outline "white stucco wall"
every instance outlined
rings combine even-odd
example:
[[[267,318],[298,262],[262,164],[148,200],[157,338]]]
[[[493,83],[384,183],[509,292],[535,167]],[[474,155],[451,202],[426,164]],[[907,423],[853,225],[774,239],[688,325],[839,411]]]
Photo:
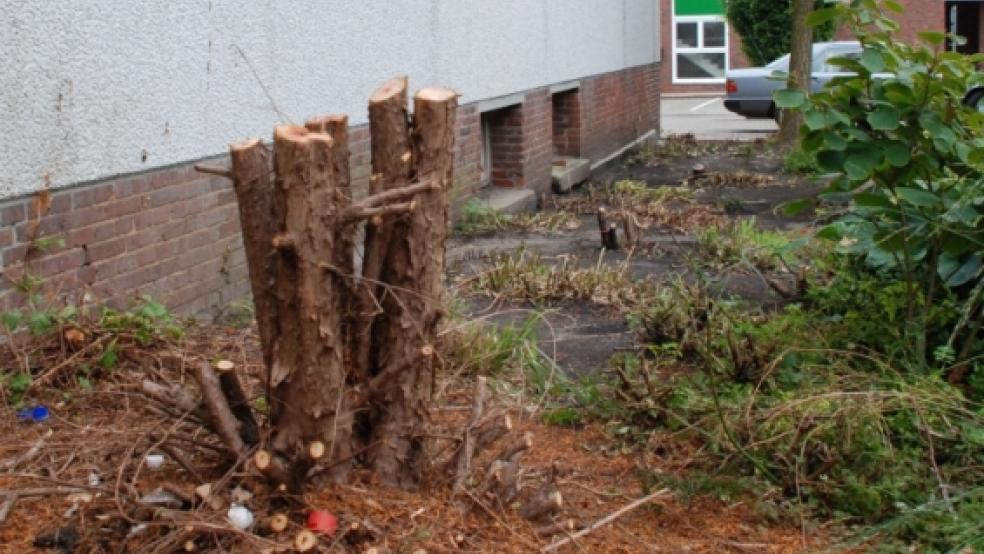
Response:
[[[658,60],[659,0],[312,0],[289,2],[273,0],[0,0],[0,118],[7,130],[0,142],[0,198],[197,159],[225,152],[230,142],[253,136],[268,137],[276,124],[334,112],[348,113],[354,125],[365,121],[367,96],[388,77],[407,73],[414,89],[438,83],[458,90],[464,103]]]

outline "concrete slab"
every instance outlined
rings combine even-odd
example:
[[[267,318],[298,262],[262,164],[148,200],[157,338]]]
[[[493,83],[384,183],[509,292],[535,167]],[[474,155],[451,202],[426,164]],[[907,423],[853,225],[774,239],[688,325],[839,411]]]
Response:
[[[536,211],[537,207],[537,196],[534,190],[518,188],[506,188],[491,186],[480,192],[476,199],[486,208],[508,214]]]
[[[693,133],[698,139],[709,140],[751,140],[770,137],[778,128],[772,119],[749,119],[726,110],[723,104],[723,96],[713,97],[702,96],[680,97],[672,97],[662,96],[661,101],[661,129],[662,135]]]
[[[571,158],[555,158],[551,171],[552,177],[552,184],[554,192],[561,193],[570,191],[576,185],[587,180],[590,177],[591,171],[590,167],[591,163],[589,159]]]

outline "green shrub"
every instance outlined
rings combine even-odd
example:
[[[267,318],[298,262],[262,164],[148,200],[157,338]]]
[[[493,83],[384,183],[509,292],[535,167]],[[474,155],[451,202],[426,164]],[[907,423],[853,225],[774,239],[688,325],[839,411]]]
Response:
[[[842,21],[856,32],[864,49],[859,59],[841,58],[829,61],[851,75],[835,78],[825,90],[806,98],[798,91],[778,91],[775,98],[783,107],[803,110],[802,149],[816,157],[820,169],[834,178],[823,197],[850,205],[842,216],[817,234],[837,242],[839,251],[860,261],[890,280],[898,280],[908,285],[902,332],[916,359],[927,364],[933,351],[941,347],[953,350],[956,363],[978,354],[980,325],[967,323],[978,320],[984,288],[980,275],[984,258],[984,170],[984,115],[961,104],[966,91],[980,77],[975,65],[984,60],[984,55],[967,56],[946,50],[944,33],[922,32],[920,44],[909,45],[894,39],[897,24],[877,9],[875,0],[868,0],[819,10],[810,16],[814,25]],[[942,343],[932,343],[930,335],[939,333],[930,309],[956,293],[963,316],[953,321]],[[893,1],[881,3],[892,10],[902,9]]]

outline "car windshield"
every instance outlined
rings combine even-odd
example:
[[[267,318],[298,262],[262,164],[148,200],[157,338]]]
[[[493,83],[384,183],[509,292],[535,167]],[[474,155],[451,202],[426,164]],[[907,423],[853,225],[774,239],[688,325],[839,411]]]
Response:
[[[787,54],[770,63],[765,67],[772,69],[782,68],[788,66],[788,62],[791,55]]]

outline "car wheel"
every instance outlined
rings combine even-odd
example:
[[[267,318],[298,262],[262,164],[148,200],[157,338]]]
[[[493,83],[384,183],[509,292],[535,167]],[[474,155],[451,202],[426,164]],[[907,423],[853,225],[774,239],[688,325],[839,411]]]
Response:
[[[984,88],[977,88],[972,90],[965,96],[964,101],[965,105],[980,112],[984,112]]]
[[[773,105],[772,110],[772,115],[778,127],[782,126],[783,113],[783,109]]]

